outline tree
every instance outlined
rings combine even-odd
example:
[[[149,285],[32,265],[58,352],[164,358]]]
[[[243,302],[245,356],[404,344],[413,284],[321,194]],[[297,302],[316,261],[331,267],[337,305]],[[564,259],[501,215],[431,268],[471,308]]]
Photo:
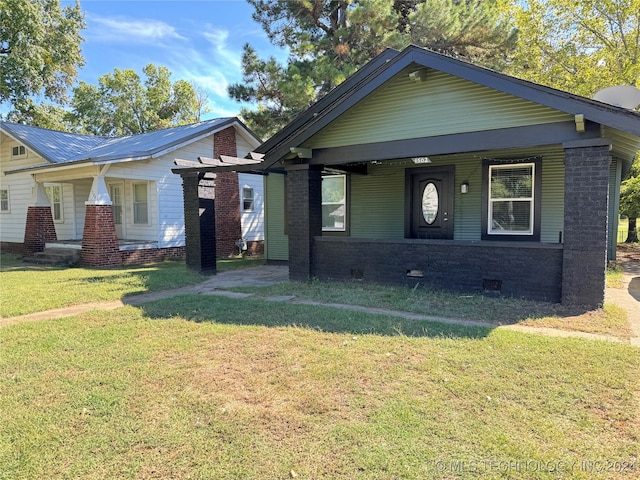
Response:
[[[83,40],[79,32],[85,27],[84,18],[78,2],[75,6],[60,7],[60,0],[0,0],[0,103],[9,102],[18,115],[34,109],[33,96],[40,96],[59,104],[64,104],[67,99],[67,90],[76,79],[79,67],[84,66],[84,59],[81,53],[80,45]],[[38,113],[45,113],[49,106]]]
[[[189,82],[181,80],[172,83],[170,79],[171,73],[166,67],[149,64],[142,70],[145,76],[144,83],[137,73],[129,69],[115,69],[113,73],[100,76],[97,86],[82,82],[73,90],[72,111],[66,116],[73,129],[79,132],[110,136],[138,134],[178,125],[191,123],[198,121],[204,100],[198,97],[197,92]]]
[[[529,80],[589,97],[601,88],[617,85],[640,85],[640,0],[528,0],[524,2],[514,2],[508,12],[520,32],[518,46],[509,73]]]
[[[515,43],[515,32],[500,16],[497,0],[302,0],[294,2],[283,0],[248,0],[255,8],[253,18],[259,22],[273,44],[290,50],[287,65],[281,65],[272,57],[266,60],[260,59],[254,49],[245,44],[242,60],[243,82],[229,86],[229,95],[238,101],[257,103],[257,110],[242,109],[241,114],[249,126],[263,137],[268,137],[316,100],[328,92],[387,47],[400,49],[412,42],[448,54],[466,58],[496,67],[502,63]]]
[[[622,181],[620,200],[620,213],[628,217],[628,235],[625,243],[633,243],[638,242],[637,223],[637,218],[640,217],[640,155],[637,155],[631,170],[626,180]]]

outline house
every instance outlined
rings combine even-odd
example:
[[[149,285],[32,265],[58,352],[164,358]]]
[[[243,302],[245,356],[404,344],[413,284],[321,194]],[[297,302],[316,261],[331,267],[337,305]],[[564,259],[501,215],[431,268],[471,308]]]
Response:
[[[496,294],[592,307],[603,304],[606,260],[615,256],[620,180],[640,148],[640,113],[528,82],[411,45],[403,51],[386,50],[257,148],[265,172],[266,258],[272,262],[288,262],[291,280],[304,281],[311,278],[422,286],[463,292]]]
[[[113,266],[184,257],[185,237],[181,181],[170,171],[176,159],[195,162],[220,155],[244,155],[261,143],[237,118],[220,118],[194,124],[126,137],[100,137],[62,132],[4,122],[0,123],[0,239],[3,252],[14,251],[30,255],[52,245],[81,248],[81,263],[91,266]],[[261,252],[263,248],[263,177],[249,174],[219,174],[215,180],[218,211],[215,221],[217,256],[228,256],[239,252],[239,240],[250,251]]]

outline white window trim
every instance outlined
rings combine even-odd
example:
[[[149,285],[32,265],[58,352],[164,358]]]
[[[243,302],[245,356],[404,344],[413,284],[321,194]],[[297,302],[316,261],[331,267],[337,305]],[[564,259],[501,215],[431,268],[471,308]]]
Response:
[[[255,190],[253,187],[247,186],[243,186],[242,189],[242,210],[245,212],[253,212],[255,209]],[[245,200],[251,200],[251,208],[245,208]],[[251,197],[245,197],[245,193],[248,189],[251,193]]]
[[[27,156],[27,150],[25,146],[23,145],[15,145],[11,147],[11,158],[13,159],[17,159],[26,158]],[[14,154],[14,149],[18,147],[18,151],[23,150],[23,153]]]
[[[63,188],[61,183],[45,183],[45,190],[47,194],[50,204],[53,219],[54,223],[64,223],[64,211],[63,192]],[[60,193],[60,202],[54,202],[53,197],[53,190],[48,189],[58,188]],[[60,217],[56,219],[55,212],[55,203],[59,203],[59,207]],[[51,196],[48,195],[51,190]]]
[[[487,233],[491,235],[534,235],[535,221],[534,212],[535,214],[535,200],[536,172],[535,163],[514,163],[512,164],[489,165],[488,178],[488,212]],[[521,168],[523,167],[530,167],[532,172],[531,197],[504,198],[494,199],[491,196],[492,170],[511,168]],[[493,229],[493,203],[498,202],[506,202],[504,201],[526,202],[530,203],[529,230],[515,230]]]
[[[343,183],[343,187],[344,195],[343,202],[326,202],[322,201],[321,204],[324,208],[325,205],[340,205],[344,206],[345,212],[344,224],[342,228],[338,228],[322,227],[322,232],[346,232],[347,230],[347,174],[337,174],[335,175],[325,175],[321,178],[331,178],[342,177]]]
[[[131,202],[132,206],[132,210],[133,216],[132,221],[134,225],[150,225],[149,194],[149,190],[150,190],[148,181],[144,181],[142,182],[132,182],[131,186],[132,194]],[[146,222],[142,222],[136,221],[136,205],[143,202],[136,202],[135,193],[135,187],[138,185],[146,185],[146,215],[147,219]]]
[[[1,195],[0,198],[0,213],[9,213],[11,212],[11,208],[10,195],[9,186],[4,187],[0,188],[0,192],[2,192],[6,191],[6,196],[7,196],[6,200],[7,208],[5,209],[2,208]]]

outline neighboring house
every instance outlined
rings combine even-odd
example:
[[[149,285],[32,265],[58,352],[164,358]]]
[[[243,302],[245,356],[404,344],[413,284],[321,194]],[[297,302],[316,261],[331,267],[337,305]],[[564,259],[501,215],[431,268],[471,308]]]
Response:
[[[620,182],[640,147],[640,113],[518,79],[410,45],[401,52],[387,49],[255,150],[263,156],[262,168],[265,172],[266,256],[269,261],[288,261],[291,280],[305,281],[312,278],[413,285],[473,293],[486,292],[562,303],[595,306],[603,303],[607,255],[614,259]],[[286,174],[274,173],[277,167]]]
[[[0,239],[3,251],[17,251],[29,255],[44,249],[46,245],[61,244],[69,246],[75,242],[82,249],[81,258],[84,265],[109,266],[184,257],[185,236],[181,178],[170,173],[176,159],[192,161],[224,155],[244,155],[261,143],[237,118],[223,118],[143,134],[123,137],[100,137],[62,132],[4,122],[0,122]],[[249,250],[259,253],[263,247],[263,176],[247,174],[221,174],[215,181],[219,214],[215,220],[218,256],[228,256],[239,252],[237,241],[244,239]]]

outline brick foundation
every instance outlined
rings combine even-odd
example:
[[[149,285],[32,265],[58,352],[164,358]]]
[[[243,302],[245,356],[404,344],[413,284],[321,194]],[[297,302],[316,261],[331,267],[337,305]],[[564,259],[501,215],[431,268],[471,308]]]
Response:
[[[511,296],[543,301],[559,302],[562,278],[563,249],[560,244],[526,244],[522,242],[478,242],[427,240],[390,240],[329,237],[315,237],[313,273],[321,280],[358,281],[382,284],[414,286],[419,283],[423,287],[473,294],[485,293],[493,295]]]
[[[43,251],[47,242],[55,242],[57,239],[53,218],[50,206],[29,206],[27,213],[23,251],[25,255],[30,255],[34,253]]]
[[[0,251],[3,253],[18,255],[24,255],[24,244],[16,242],[0,242]]]
[[[85,222],[83,234],[81,258],[81,263],[86,266],[108,268],[121,267],[122,261],[119,250],[119,246],[113,216],[112,205],[86,205]]]
[[[185,247],[172,247],[168,248],[161,248],[145,249],[120,251],[121,260],[123,265],[141,265],[149,263],[155,263],[167,260],[177,261],[178,260],[185,260]]]

